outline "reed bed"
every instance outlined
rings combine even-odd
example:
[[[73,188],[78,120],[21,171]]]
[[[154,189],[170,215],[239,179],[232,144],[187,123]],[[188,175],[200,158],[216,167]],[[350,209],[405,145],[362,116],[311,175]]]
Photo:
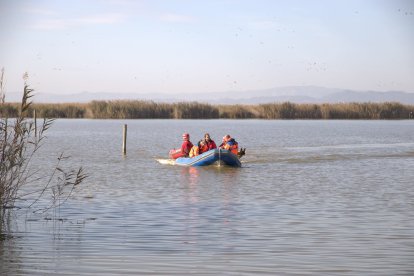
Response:
[[[396,102],[372,103],[296,104],[291,102],[250,105],[213,105],[205,103],[194,102],[160,103],[151,101],[133,100],[116,100],[114,101],[94,101],[87,103],[46,104],[42,103],[34,104],[30,107],[29,113],[36,109],[37,117],[42,118],[81,118],[104,119],[367,119],[371,120],[384,119],[405,119],[414,118],[414,105],[406,105]],[[6,103],[0,106],[0,117],[17,117],[19,112],[19,103]]]
[[[38,208],[36,212],[40,211],[45,212],[51,209],[55,209],[64,203],[72,194],[76,186],[80,184],[86,177],[81,166],[79,169],[69,169],[65,168],[64,162],[68,157],[61,154],[57,159],[56,166],[50,168],[50,170],[42,168],[42,170],[34,169],[33,164],[37,153],[41,146],[45,144],[46,138],[45,134],[53,122],[53,119],[44,118],[43,123],[38,124],[29,118],[29,114],[33,107],[31,101],[33,90],[25,83],[22,102],[18,104],[7,104],[0,101],[0,215],[0,240],[1,240],[4,223],[8,224],[10,216],[10,211],[16,207],[14,202],[18,201],[23,204],[18,208],[25,208],[29,209],[34,207]],[[77,114],[72,112],[72,108],[65,108],[53,106],[53,110],[45,108],[43,105],[38,105],[40,111],[55,113],[57,116],[70,115],[77,116]],[[36,205],[48,192],[51,196],[51,201],[42,207]],[[18,192],[24,187],[29,187],[30,192],[23,194]],[[15,118],[10,120],[7,112],[11,115]]]

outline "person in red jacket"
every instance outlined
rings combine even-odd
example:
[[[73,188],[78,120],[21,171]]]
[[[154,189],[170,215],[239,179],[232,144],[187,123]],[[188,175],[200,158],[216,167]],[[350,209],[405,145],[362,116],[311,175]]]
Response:
[[[189,156],[190,151],[193,146],[193,145],[190,140],[190,135],[187,133],[182,134],[183,142],[181,146],[181,150],[182,156],[187,157]]]
[[[199,141],[197,145],[194,145],[190,151],[189,156],[191,158],[199,155],[203,153],[208,151],[209,150],[207,146],[206,141],[203,139]]]
[[[204,139],[208,148],[208,150],[215,149],[217,148],[216,143],[215,144],[214,140],[212,140],[209,134],[210,133],[207,133],[204,135]]]
[[[237,155],[238,153],[238,142],[233,138],[229,135],[227,133],[227,135],[223,137],[223,141],[219,148],[222,148],[228,150]]]

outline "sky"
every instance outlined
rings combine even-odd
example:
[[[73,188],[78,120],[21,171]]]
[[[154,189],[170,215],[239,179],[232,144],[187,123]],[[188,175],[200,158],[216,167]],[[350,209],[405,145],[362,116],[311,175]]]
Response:
[[[414,92],[414,0],[294,0],[290,1],[272,0],[135,0],[0,0],[0,68],[4,68],[4,91],[9,92],[22,91],[24,83],[23,76],[26,71],[29,77],[27,83],[39,93],[68,94],[87,92],[100,93],[134,93],[138,94],[159,93],[203,93],[265,89],[288,86],[317,86],[364,91],[398,91]]]

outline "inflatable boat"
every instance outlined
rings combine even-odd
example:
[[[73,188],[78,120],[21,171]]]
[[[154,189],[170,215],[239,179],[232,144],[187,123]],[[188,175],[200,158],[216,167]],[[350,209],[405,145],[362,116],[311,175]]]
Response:
[[[241,163],[238,156],[227,150],[221,149],[213,149],[197,156],[191,158],[189,157],[180,157],[175,160],[175,165],[188,166],[204,166],[211,165],[216,163],[221,165],[225,165],[235,167],[241,167]]]

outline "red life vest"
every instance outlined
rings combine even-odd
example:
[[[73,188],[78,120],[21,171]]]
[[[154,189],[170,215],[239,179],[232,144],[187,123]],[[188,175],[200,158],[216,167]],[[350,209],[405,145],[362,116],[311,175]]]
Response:
[[[190,151],[193,146],[193,144],[189,141],[185,141],[182,143],[181,150],[182,154],[183,152],[183,156],[188,156]]]
[[[208,151],[209,150],[207,145],[203,145],[205,146],[193,146],[190,151],[189,156],[189,157],[193,157]]]
[[[237,144],[233,145],[230,145],[226,144],[224,148],[225,149],[231,151],[232,153],[237,155],[238,151],[238,146]]]
[[[204,146],[200,146],[199,149],[199,154],[201,154],[208,151],[209,149],[209,147],[205,144]]]
[[[218,148],[217,147],[214,141],[212,140],[208,140],[210,141],[206,141],[208,148],[208,150],[214,149]]]
[[[224,149],[231,151],[232,153],[237,155],[238,151],[238,144],[234,139],[230,139],[232,140],[227,141],[225,145],[224,144]]]

